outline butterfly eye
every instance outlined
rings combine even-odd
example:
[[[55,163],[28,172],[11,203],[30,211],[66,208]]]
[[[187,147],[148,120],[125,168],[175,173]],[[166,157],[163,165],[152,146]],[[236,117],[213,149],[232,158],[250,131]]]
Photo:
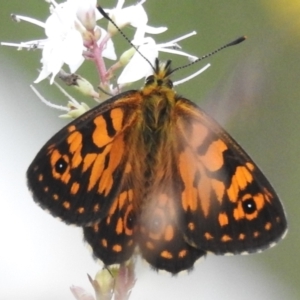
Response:
[[[171,80],[167,80],[165,84],[168,88],[172,89],[173,87],[173,82]]]
[[[254,199],[250,198],[248,199],[243,201],[242,206],[245,213],[246,214],[251,214],[255,212],[257,208]]]
[[[146,85],[150,85],[154,83],[155,79],[156,78],[152,75],[150,75],[150,76],[146,78],[145,86]]]
[[[55,164],[55,171],[60,174],[62,174],[66,171],[68,164],[65,159],[61,157],[60,160],[59,158]]]

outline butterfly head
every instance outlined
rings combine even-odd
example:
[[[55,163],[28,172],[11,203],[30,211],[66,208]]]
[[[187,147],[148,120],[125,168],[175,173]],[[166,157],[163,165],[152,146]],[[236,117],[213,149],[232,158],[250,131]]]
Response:
[[[173,73],[171,67],[171,60],[168,60],[164,62],[158,60],[160,59],[156,58],[155,63],[155,67],[153,67],[153,74],[147,77],[145,83],[145,87],[152,86],[154,85],[158,87],[164,87],[164,86],[170,89],[173,87],[173,84],[169,77]]]

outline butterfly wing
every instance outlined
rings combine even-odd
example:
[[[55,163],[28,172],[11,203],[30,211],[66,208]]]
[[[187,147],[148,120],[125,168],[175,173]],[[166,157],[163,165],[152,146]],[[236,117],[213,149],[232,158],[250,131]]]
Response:
[[[160,139],[160,143],[156,145],[155,150],[154,159],[148,158],[151,163],[148,167],[151,175],[148,179],[138,218],[137,242],[143,258],[155,269],[165,270],[174,274],[187,269],[191,269],[195,261],[206,253],[205,252],[190,245],[186,241],[181,230],[182,226],[181,221],[183,212],[180,204],[181,195],[179,187],[179,183],[180,177],[177,168],[176,159],[176,149],[173,142],[174,130],[173,126],[167,126],[166,136]]]
[[[283,208],[279,199],[271,185],[259,169],[244,151],[214,120],[209,117],[194,104],[190,101],[185,99],[178,99],[175,109],[178,147],[178,166],[181,179],[181,204],[184,214],[182,222],[183,226],[182,230],[186,240],[192,245],[200,249],[218,254],[231,253],[254,252],[261,250],[270,246],[283,236],[286,231],[287,225]]]
[[[119,195],[114,200],[108,212],[106,217],[99,222],[91,226],[84,227],[84,235],[85,239],[90,245],[92,247],[94,256],[98,258],[106,265],[121,263],[129,259],[133,253],[136,243],[135,244],[134,234],[136,226],[136,214],[134,210],[133,198],[134,196],[133,192],[130,187],[125,184],[121,189]]]
[[[181,230],[179,221],[181,212],[176,203],[178,196],[172,195],[170,192],[172,189],[167,192],[166,190],[152,194],[140,217],[138,242],[141,253],[143,257],[154,269],[165,270],[174,274],[193,267],[195,261],[206,253],[205,251],[196,248],[187,243]]]
[[[127,163],[133,153],[127,148],[135,137],[136,123],[138,119],[138,111],[141,99],[137,91],[130,91],[112,98],[89,111],[69,124],[52,137],[39,152],[29,167],[27,173],[28,185],[36,202],[67,223],[82,225],[92,224],[105,216],[109,210],[114,200],[118,197],[123,180],[132,171]]]

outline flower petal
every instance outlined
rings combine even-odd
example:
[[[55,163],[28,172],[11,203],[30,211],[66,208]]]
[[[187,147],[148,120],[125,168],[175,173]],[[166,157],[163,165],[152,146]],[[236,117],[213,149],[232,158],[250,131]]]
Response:
[[[136,52],[130,61],[121,74],[118,79],[118,84],[124,84],[134,82],[153,73],[153,67],[155,60],[158,56],[158,51],[156,47],[153,39],[147,38],[148,43],[139,47],[139,52],[141,53]],[[148,60],[150,61],[145,60],[145,56]],[[149,62],[152,64],[150,66]]]
[[[77,31],[75,30],[71,30],[62,42],[61,48],[62,54],[62,58],[65,63],[69,65],[76,65],[81,64],[84,60],[82,55],[84,50],[83,42],[81,34]]]
[[[164,32],[169,28],[165,27],[154,27],[146,25],[145,28],[145,32],[149,33],[150,34],[159,34]]]

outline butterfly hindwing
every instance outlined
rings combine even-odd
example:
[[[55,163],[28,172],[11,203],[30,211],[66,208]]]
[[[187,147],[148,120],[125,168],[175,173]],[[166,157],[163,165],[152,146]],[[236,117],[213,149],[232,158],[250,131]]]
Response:
[[[180,218],[181,210],[177,208],[177,206],[178,200],[174,194],[163,192],[152,195],[142,212],[140,218],[140,231],[138,237],[138,241],[143,258],[156,269],[165,270],[174,274],[193,267],[195,261],[206,253],[206,252],[191,246],[186,241],[181,230]]]
[[[118,197],[115,198],[108,212],[106,217],[101,220],[101,221],[90,226],[84,227],[84,235],[85,239],[90,245],[92,247],[94,256],[98,258],[106,265],[121,263],[129,259],[132,255],[136,245],[135,241],[136,221],[136,217],[133,204],[134,191],[129,188],[121,188]]]
[[[181,203],[185,218],[183,232],[186,240],[195,247],[218,254],[231,253],[255,252],[268,247],[282,237],[286,230],[286,221],[283,208],[278,197],[266,178],[250,158],[243,150],[214,120],[209,117],[193,103],[185,99],[179,99],[176,105],[176,117],[179,148],[178,155],[178,166],[182,182]]]
[[[66,222],[78,225],[90,224],[101,219],[108,211],[113,201],[118,195],[121,183],[126,172],[126,166],[130,153],[126,147],[134,135],[132,131],[136,128],[133,124],[137,121],[136,111],[139,104],[139,98],[134,90],[118,95],[89,111],[69,124],[52,137],[39,152],[27,170],[28,185],[33,194],[34,199],[44,208],[49,210],[53,215],[59,217]]]
[[[174,132],[173,128],[169,128],[165,137],[160,138],[159,142],[154,140],[156,152],[154,161],[148,157],[148,161],[153,162],[147,167],[151,169],[153,175],[146,179],[147,187],[140,209],[138,221],[138,226],[137,241],[143,258],[155,269],[165,270],[174,274],[187,269],[191,269],[196,260],[205,254],[205,252],[192,246],[187,243],[181,230],[183,223],[183,211],[181,207],[180,180],[179,174],[177,169],[176,150],[174,143]]]

